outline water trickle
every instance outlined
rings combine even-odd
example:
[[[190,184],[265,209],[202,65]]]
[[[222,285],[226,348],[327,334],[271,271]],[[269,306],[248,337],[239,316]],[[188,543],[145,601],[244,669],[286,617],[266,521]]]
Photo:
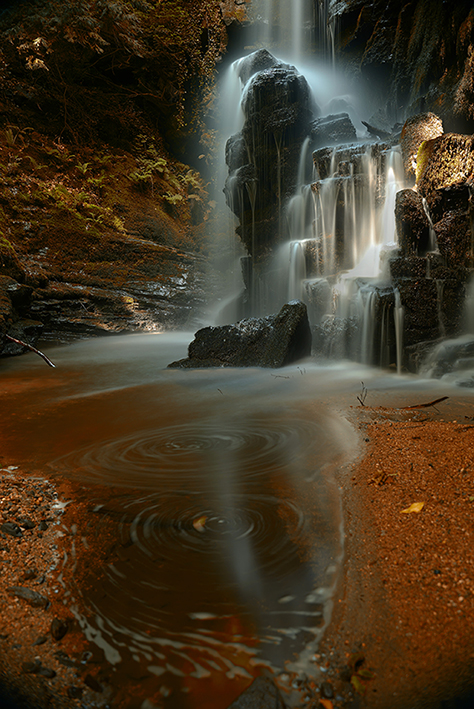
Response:
[[[446,336],[446,331],[443,318],[443,303],[444,287],[445,283],[444,280],[436,279],[435,282],[436,286],[437,298],[437,310],[438,320],[439,334],[442,339]]]
[[[394,315],[395,326],[396,344],[396,354],[397,374],[401,373],[403,357],[403,333],[404,311],[401,301],[399,290],[395,288],[394,291],[395,300]]]
[[[430,212],[428,204],[424,197],[422,200],[423,207],[429,224],[429,243],[428,250],[430,253],[434,253],[439,254],[436,234]]]

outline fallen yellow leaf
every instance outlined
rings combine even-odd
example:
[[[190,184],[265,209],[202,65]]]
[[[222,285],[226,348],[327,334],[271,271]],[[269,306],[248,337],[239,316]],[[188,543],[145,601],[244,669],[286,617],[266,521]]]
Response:
[[[320,705],[321,706],[325,708],[323,709],[333,709],[333,702],[328,699],[322,698],[321,697],[319,701]]]
[[[406,509],[402,510],[402,513],[408,514],[413,513],[420,513],[423,508],[425,503],[423,502],[417,502],[412,504],[408,507]]]
[[[205,523],[207,519],[207,517],[205,516],[201,516],[193,521],[193,527],[199,532],[204,532],[205,530]]]

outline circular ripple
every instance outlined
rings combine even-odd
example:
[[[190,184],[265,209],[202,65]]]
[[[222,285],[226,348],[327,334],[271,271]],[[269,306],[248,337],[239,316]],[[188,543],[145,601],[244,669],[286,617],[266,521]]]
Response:
[[[222,425],[218,422],[200,422],[136,432],[130,435],[80,449],[54,461],[52,465],[63,471],[79,475],[82,480],[95,483],[132,486],[143,489],[179,475],[180,482],[184,484],[188,478],[195,478],[198,471],[206,470],[206,477],[214,485],[213,474],[236,467],[247,476],[260,475],[267,470],[279,470],[306,451],[314,440],[317,427],[313,424],[295,419],[289,422],[270,422],[266,420],[251,421],[244,426]]]
[[[142,431],[77,450],[53,463],[55,467],[88,482],[110,486],[111,495],[97,511],[96,535],[117,538],[116,548],[99,579],[90,584],[83,601],[112,651],[126,646],[138,656],[147,652],[157,674],[169,667],[197,676],[213,652],[212,663],[227,666],[236,624],[241,624],[242,639],[235,647],[236,658],[244,645],[255,646],[257,627],[264,628],[271,647],[292,634],[301,624],[308,628],[320,621],[320,613],[307,608],[304,598],[313,588],[321,567],[325,567],[337,551],[338,521],[322,484],[308,483],[318,465],[319,449],[327,450],[327,438],[313,421],[251,417],[230,422],[207,420]],[[280,603],[280,598],[294,598],[290,605]],[[317,547],[318,562],[313,558]]]

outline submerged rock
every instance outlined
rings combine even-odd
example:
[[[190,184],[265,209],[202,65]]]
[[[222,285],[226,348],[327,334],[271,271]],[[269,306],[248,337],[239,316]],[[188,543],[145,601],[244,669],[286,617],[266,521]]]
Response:
[[[284,709],[284,705],[278,689],[275,684],[270,678],[258,677],[227,709]]]
[[[246,318],[234,324],[215,327],[207,327],[198,331],[188,349],[188,358],[171,363],[168,367],[179,368],[231,367],[267,367],[276,368],[286,366],[311,354],[311,332],[307,314],[306,305],[299,301],[291,301],[283,306],[278,314],[259,318]]]

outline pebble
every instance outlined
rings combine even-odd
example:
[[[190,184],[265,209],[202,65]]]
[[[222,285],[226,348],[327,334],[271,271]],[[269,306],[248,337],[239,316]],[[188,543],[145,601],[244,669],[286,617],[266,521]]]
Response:
[[[12,522],[5,522],[0,526],[0,530],[5,534],[18,538],[23,536],[22,530],[16,523]]]
[[[25,587],[18,586],[14,586],[6,589],[8,594],[26,601],[30,605],[34,607],[39,607],[46,608],[49,604],[49,600],[37,592],[32,590]]]
[[[42,635],[44,636],[39,636],[32,644],[32,646],[36,646],[41,645],[47,642],[47,636]]]
[[[57,618],[53,618],[50,629],[51,634],[54,640],[58,641],[62,639],[66,635],[68,631],[68,626],[67,622]]]
[[[82,698],[83,690],[82,688],[72,685],[67,688],[67,694],[69,698],[74,699],[80,699]]]
[[[91,689],[96,692],[101,693],[103,692],[103,688],[101,684],[91,675],[87,674],[84,679],[84,684],[85,684]]]
[[[29,580],[33,579],[37,576],[38,572],[35,568],[31,567],[25,570],[22,576],[22,580]]]
[[[55,658],[62,664],[65,666],[70,667],[76,668],[79,666],[78,665],[77,661],[69,657],[64,651],[60,650],[60,651],[54,653]]]
[[[333,699],[334,695],[333,687],[331,683],[327,681],[323,681],[320,687],[321,696],[328,699]]]
[[[56,673],[53,669],[43,666],[39,659],[36,658],[34,662],[26,662],[22,663],[22,671],[27,674],[35,674],[43,676],[51,679],[55,677]]]

